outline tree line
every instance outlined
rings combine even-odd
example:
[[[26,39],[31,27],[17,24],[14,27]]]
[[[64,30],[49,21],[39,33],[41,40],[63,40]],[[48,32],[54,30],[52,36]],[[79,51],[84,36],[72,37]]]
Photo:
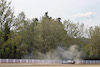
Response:
[[[61,18],[57,18],[55,19],[51,17],[48,16],[48,12],[45,13],[45,14],[40,20],[36,18],[31,19],[27,19],[27,18],[24,12],[19,13],[19,15],[17,16],[14,15],[14,12],[10,5],[11,5],[11,2],[7,2],[6,0],[1,0],[0,3],[0,58],[13,58],[17,59],[18,58],[22,58],[26,55],[29,55],[33,57],[31,58],[39,58],[39,53],[41,53],[45,54],[51,50],[53,50],[57,48],[59,46],[64,47],[64,49],[65,49],[75,44],[79,46],[78,50],[83,52],[82,53],[81,58],[84,59],[100,59],[100,26],[91,27],[88,29],[83,25],[85,24],[75,23],[70,20],[66,20],[63,22],[61,22]],[[27,57],[30,58],[32,57]]]

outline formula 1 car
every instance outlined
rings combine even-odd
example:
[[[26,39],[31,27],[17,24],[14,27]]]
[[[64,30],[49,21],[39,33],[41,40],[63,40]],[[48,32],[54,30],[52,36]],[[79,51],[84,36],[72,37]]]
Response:
[[[75,64],[75,61],[71,60],[65,60],[67,61],[62,61],[61,64]]]

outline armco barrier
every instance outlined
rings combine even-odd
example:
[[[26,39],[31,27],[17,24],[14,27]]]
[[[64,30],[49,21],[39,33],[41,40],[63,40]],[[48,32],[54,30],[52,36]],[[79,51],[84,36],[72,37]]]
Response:
[[[80,64],[100,64],[100,60],[82,60],[81,59]]]
[[[60,61],[58,60],[46,60],[34,59],[0,59],[0,63],[54,63],[52,64],[56,63],[60,63]]]
[[[51,64],[61,63],[61,60],[46,60],[34,59],[0,59],[0,63],[53,63]],[[80,61],[76,61],[76,64],[78,62],[80,64],[100,64],[100,60],[82,60]]]

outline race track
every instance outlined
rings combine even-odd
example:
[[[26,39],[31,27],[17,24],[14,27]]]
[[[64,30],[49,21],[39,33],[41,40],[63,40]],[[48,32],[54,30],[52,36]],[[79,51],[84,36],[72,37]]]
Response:
[[[19,63],[11,63],[13,64],[9,63],[0,63],[0,67],[100,67],[100,64],[31,64]]]

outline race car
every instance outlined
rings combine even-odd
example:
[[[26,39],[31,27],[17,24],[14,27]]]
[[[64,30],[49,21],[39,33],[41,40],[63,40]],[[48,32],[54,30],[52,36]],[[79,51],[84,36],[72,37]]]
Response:
[[[65,64],[75,64],[75,61],[71,60],[65,60],[67,61],[63,61],[60,63]]]

